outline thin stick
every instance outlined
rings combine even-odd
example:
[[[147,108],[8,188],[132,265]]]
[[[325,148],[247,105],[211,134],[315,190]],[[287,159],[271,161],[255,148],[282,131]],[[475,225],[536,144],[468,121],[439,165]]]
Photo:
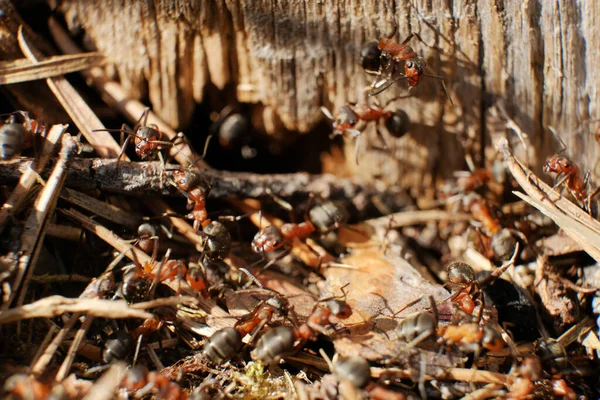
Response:
[[[26,59],[21,59],[0,62],[0,85],[11,84],[31,81],[64,75],[65,74],[79,71],[101,63],[105,60],[104,56],[98,52],[83,53],[70,55],[64,55],[48,57],[38,62],[32,62]]]
[[[19,183],[15,188],[4,205],[0,210],[0,232],[2,232],[7,219],[13,215],[20,209],[22,204],[38,179],[39,175],[46,165],[54,153],[54,148],[59,141],[66,129],[68,125],[55,125],[49,131],[45,139],[41,154],[37,163],[33,159],[29,159],[24,165],[24,171],[20,172],[19,177]]]
[[[92,133],[90,127],[102,128],[104,127],[100,121],[87,105],[85,101],[66,79],[62,77],[48,78],[47,83],[50,88],[86,139],[102,157],[111,158],[116,158],[121,149],[108,132],[96,132]],[[40,52],[27,42],[23,34],[23,27],[21,26],[18,33],[18,38],[21,49],[28,59],[36,63],[40,57]]]
[[[399,189],[383,190],[369,183],[356,179],[341,179],[329,174],[313,175],[304,173],[282,174],[267,174],[263,175],[241,172],[219,171],[213,169],[199,170],[199,175],[205,180],[211,183],[210,197],[222,198],[231,196],[256,197],[265,196],[267,188],[277,196],[287,198],[294,196],[308,197],[312,193],[318,193],[323,198],[346,199],[360,197],[367,199],[384,195],[397,194],[397,203],[392,206],[405,206],[407,202],[404,196],[405,192]],[[66,183],[67,187],[85,190],[99,189],[103,191],[134,195],[163,194],[168,191],[176,193],[163,183],[172,176],[175,165],[166,165],[164,170],[160,162],[142,162],[120,163],[118,171],[115,159],[90,159],[76,158],[71,164]],[[4,163],[0,173],[0,184],[11,184],[17,181],[27,169],[31,159],[21,158]],[[430,211],[415,211],[414,218],[442,218],[442,216]],[[398,214],[399,221],[409,217],[407,212]],[[452,218],[463,219],[462,214],[448,216]],[[360,201],[361,204],[368,204],[368,201]]]
[[[450,213],[446,211],[438,210],[422,210],[418,211],[405,211],[365,221],[366,224],[376,227],[380,227],[384,226],[391,229],[414,225],[423,224],[434,221],[468,221],[472,218],[470,214],[458,213]],[[390,218],[392,218],[392,222],[390,224]]]
[[[434,376],[428,375],[425,376],[425,380],[430,380],[434,379],[439,380],[452,380],[476,383],[492,383],[504,385],[508,383],[509,379],[508,375],[495,372],[480,370],[474,370],[467,368],[447,368],[443,374]],[[391,368],[387,369],[383,368],[371,367],[371,376],[374,378],[378,378],[385,374],[392,374],[403,379],[410,379],[414,378],[414,371],[395,368]]]
[[[44,298],[33,303],[11,309],[6,311],[0,312],[0,324],[4,324],[32,318],[52,318],[65,313],[86,313],[98,317],[118,319],[129,318],[139,318],[144,319],[151,318],[152,314],[129,306],[126,301],[122,300],[85,299],[77,298],[67,298],[57,295]]]
[[[76,146],[70,135],[65,135],[62,139],[62,146],[58,161],[47,183],[35,202],[31,213],[26,221],[24,232],[21,238],[21,242],[20,257],[17,266],[16,275],[12,285],[12,292],[8,302],[4,304],[1,309],[5,310],[9,307],[17,293],[21,291],[16,305],[22,305],[27,289],[29,280],[32,274],[36,264],[45,234],[45,228],[48,222],[48,217],[53,213],[58,197],[66,176],[66,170],[71,156],[75,150]]]

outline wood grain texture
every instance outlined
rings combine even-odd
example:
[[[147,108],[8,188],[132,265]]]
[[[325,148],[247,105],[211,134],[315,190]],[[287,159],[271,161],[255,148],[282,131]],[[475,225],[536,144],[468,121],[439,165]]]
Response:
[[[397,98],[390,106],[404,108],[414,125],[409,135],[397,140],[385,135],[389,151],[361,151],[360,167],[348,163],[359,175],[384,177],[386,181],[425,187],[438,177],[464,167],[462,143],[466,143],[478,158],[482,158],[482,146],[490,143],[489,134],[505,130],[487,109],[499,101],[511,116],[531,137],[535,150],[530,164],[541,165],[546,156],[560,148],[547,126],[555,127],[567,145],[567,153],[585,169],[595,169],[598,147],[591,137],[597,126],[584,121],[600,118],[597,104],[600,75],[595,71],[599,61],[600,33],[596,30],[600,6],[597,1],[577,0],[396,0],[392,6],[400,27],[396,39],[400,41],[411,32],[418,32],[425,42],[440,49],[429,48],[416,40],[410,44],[428,61],[428,72],[444,76],[455,104],[448,103],[437,80],[425,78],[409,93],[401,82],[380,96],[382,105]],[[389,14],[382,0],[131,0],[113,1],[61,0],[59,7],[72,27],[81,25],[95,46],[115,62],[114,73],[135,98],[147,93],[154,109],[170,123],[178,127],[188,123],[195,103],[203,101],[208,88],[234,92],[239,101],[264,104],[272,126],[281,123],[290,130],[309,131],[322,118],[319,108],[322,104],[335,111],[348,101],[358,101],[361,88],[369,81],[360,68],[359,52],[363,43],[379,38],[388,28]],[[365,148],[381,144],[374,134],[368,133],[360,145]],[[353,161],[351,142],[346,157]]]

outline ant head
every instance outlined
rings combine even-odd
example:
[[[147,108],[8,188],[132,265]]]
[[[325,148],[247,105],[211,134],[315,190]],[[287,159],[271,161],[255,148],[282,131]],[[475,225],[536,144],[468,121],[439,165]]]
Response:
[[[278,229],[274,225],[269,225],[258,232],[255,236],[252,242],[252,250],[256,253],[261,253],[268,252],[276,250],[280,248],[285,244],[284,239]]]
[[[361,59],[361,63],[362,67],[366,73],[371,74],[377,74],[380,72],[381,62],[381,50],[378,46],[378,41],[372,41],[365,44],[362,48],[360,53]]]
[[[271,307],[275,310],[280,314],[282,314],[282,315],[287,313],[289,309],[289,303],[287,299],[283,296],[278,295],[268,298],[265,303],[270,307]]]
[[[405,71],[404,73],[406,77],[408,77],[409,86],[417,86],[420,76],[423,75],[426,64],[426,60],[422,57],[418,56],[416,57],[410,58],[405,61],[404,69]]]
[[[447,266],[446,271],[448,275],[448,280],[450,283],[462,285],[471,283],[475,281],[475,273],[472,267],[468,264],[461,262],[453,262]]]
[[[565,170],[570,168],[572,165],[571,161],[565,157],[559,154],[555,154],[547,160],[543,168],[544,172],[548,173],[550,172],[559,173],[566,172]]]
[[[392,112],[390,116],[385,121],[385,126],[390,134],[395,137],[399,138],[403,136],[410,130],[411,126],[410,120],[406,112],[402,110],[397,110]]]

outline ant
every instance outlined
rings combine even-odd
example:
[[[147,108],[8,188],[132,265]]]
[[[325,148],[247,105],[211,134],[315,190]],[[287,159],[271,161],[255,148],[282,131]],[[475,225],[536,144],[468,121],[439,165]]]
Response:
[[[523,400],[533,398],[562,398],[572,400],[579,398],[574,390],[568,386],[565,380],[554,377],[551,378],[551,385],[544,377],[541,363],[538,357],[529,356],[524,358],[517,370],[518,375],[514,380],[510,386],[506,398],[512,400]]]
[[[120,387],[126,389],[130,394],[136,393],[131,397],[138,398],[142,398],[151,396],[154,398],[161,399],[184,400],[188,399],[188,394],[176,383],[171,381],[167,376],[155,371],[148,371],[145,367],[137,366],[128,371],[126,375],[120,383]]]
[[[544,165],[543,170],[547,173],[556,173],[554,188],[564,184],[583,209],[587,211],[591,212],[591,200],[597,192],[597,190],[591,194],[589,192],[589,172],[582,178],[580,168],[572,161],[562,154],[567,148],[554,129],[550,128],[555,137],[559,140],[562,148],[555,154],[548,159]]]
[[[449,325],[439,326],[438,321],[437,310],[434,302],[432,302],[433,312],[426,311],[404,319],[399,324],[396,330],[399,339],[406,341],[411,346],[415,345],[435,334],[438,342],[451,346],[457,346],[461,351],[472,352],[476,352],[481,346],[486,349],[492,351],[500,351],[504,346],[504,342],[500,334],[488,324],[482,327],[477,323],[462,323],[459,325]]]
[[[361,51],[362,66],[366,73],[372,75],[376,75],[379,77],[371,84],[370,97],[379,94],[391,87],[397,80],[407,79],[409,87],[413,87],[418,85],[421,76],[428,76],[439,80],[446,95],[453,105],[452,99],[446,87],[444,79],[440,76],[425,73],[426,62],[424,58],[416,55],[415,51],[407,44],[414,36],[423,43],[427,45],[417,33],[411,33],[403,42],[399,43],[395,42],[392,38],[396,35],[398,29],[398,25],[391,6],[387,0],[385,4],[392,16],[392,21],[393,27],[391,31],[378,41],[372,41],[364,45]],[[404,72],[397,71],[397,66],[404,62]]]
[[[28,113],[24,111],[17,111],[10,114],[0,128],[0,160],[8,161],[20,155],[23,150],[33,147],[34,143],[34,136],[46,133],[46,127],[44,123],[30,118]]]
[[[315,305],[310,315],[305,323],[296,328],[292,328],[285,326],[279,326],[268,331],[259,338],[255,348],[251,353],[252,358],[268,365],[278,363],[282,356],[288,355],[298,350],[298,346],[294,346],[297,341],[303,342],[313,338],[317,333],[328,334],[323,327],[332,324],[331,317],[334,316],[340,319],[347,319],[352,315],[352,311],[349,305],[345,301],[333,299],[323,299]]]
[[[274,315],[287,316],[291,310],[288,302],[286,298],[278,294],[260,302],[257,305],[251,312],[241,317],[236,323],[233,328],[224,328],[214,333],[205,343],[203,352],[205,356],[215,363],[222,363],[232,358],[242,346],[242,339],[249,334],[251,335],[249,342],[252,343],[257,333],[261,331],[264,326],[271,321]]]
[[[173,141],[163,140],[163,135],[159,128],[156,124],[147,124],[150,108],[146,108],[143,112],[140,118],[136,123],[133,130],[129,128],[126,124],[122,125],[121,129],[96,129],[91,132],[103,131],[112,132],[120,132],[122,146],[117,159],[117,169],[120,161],[123,156],[128,145],[132,137],[135,145],[135,153],[143,160],[157,155],[164,166],[165,163],[161,151],[165,147],[170,147],[175,145],[174,140],[182,137],[182,133],[176,136]],[[127,138],[124,141],[124,134],[127,134]]]
[[[167,260],[160,263],[152,261],[146,262],[143,266],[133,263],[124,267],[123,282],[120,288],[120,292],[117,296],[121,295],[126,300],[133,303],[145,300],[156,286],[156,284],[167,281],[172,281],[178,278],[186,275],[187,268],[183,262],[179,260]]]
[[[345,105],[339,109],[338,115],[335,118],[327,108],[321,107],[323,114],[332,122],[333,130],[333,136],[338,135],[348,134],[355,139],[355,157],[357,165],[358,163],[359,140],[362,132],[370,121],[378,124],[382,120],[386,128],[391,135],[397,138],[404,136],[410,129],[410,121],[407,114],[403,110],[388,111],[378,106],[371,106],[365,101],[355,105]],[[377,125],[376,130],[377,134],[386,149],[387,145]]]
[[[304,222],[298,223],[291,222],[283,224],[280,228],[270,225],[260,230],[254,237],[251,246],[253,252],[262,254],[272,252],[290,244],[295,239],[305,239],[315,232],[325,235],[337,229],[347,221],[348,216],[346,210],[339,205],[331,201],[323,201],[311,208],[315,196],[311,193],[304,214]],[[292,217],[293,207],[288,203],[274,195],[271,191],[267,190],[267,193],[283,208],[290,212]],[[290,253],[289,247],[285,252],[270,261],[265,265],[264,269],[266,269]]]
[[[476,301],[483,302],[479,285],[475,278],[475,272],[471,266],[462,262],[453,262],[448,265],[446,269],[448,277],[448,284],[461,288],[451,296],[450,300],[458,306],[460,310],[469,315],[473,314],[476,305]]]

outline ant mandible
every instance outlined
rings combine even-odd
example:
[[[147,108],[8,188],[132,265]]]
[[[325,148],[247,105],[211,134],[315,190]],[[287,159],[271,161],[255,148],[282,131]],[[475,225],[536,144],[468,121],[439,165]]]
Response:
[[[373,96],[382,93],[399,80],[407,79],[409,87],[417,86],[421,76],[428,76],[439,80],[446,95],[452,104],[454,104],[445,84],[444,80],[441,76],[424,73],[426,62],[424,58],[416,54],[412,47],[407,44],[414,36],[423,43],[427,45],[417,33],[411,33],[402,43],[397,43],[392,39],[398,31],[398,25],[391,6],[387,0],[384,3],[392,16],[392,21],[393,27],[391,31],[378,41],[373,41],[366,44],[361,51],[362,66],[366,73],[379,76],[371,85],[371,89],[368,95]],[[397,71],[397,66],[404,61],[404,72]]]

